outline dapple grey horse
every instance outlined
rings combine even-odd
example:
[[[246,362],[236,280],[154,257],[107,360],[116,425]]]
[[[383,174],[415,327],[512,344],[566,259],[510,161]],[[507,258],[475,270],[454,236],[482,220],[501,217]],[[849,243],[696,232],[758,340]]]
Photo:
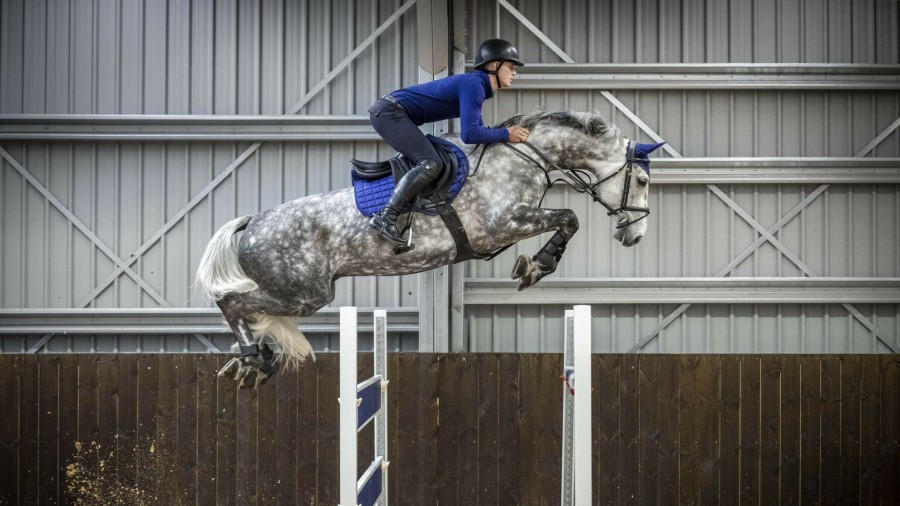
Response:
[[[239,379],[241,387],[257,387],[278,369],[268,342],[279,344],[285,361],[294,365],[312,355],[312,348],[298,328],[297,317],[308,316],[334,300],[336,279],[347,276],[400,275],[421,272],[459,261],[452,236],[439,217],[417,214],[414,221],[415,249],[395,256],[392,245],[366,233],[366,218],[356,209],[353,188],[303,197],[251,216],[244,216],[226,223],[212,238],[202,258],[196,282],[221,309],[242,352],[219,373]],[[475,252],[486,255],[547,231],[555,234],[535,256],[519,256],[511,273],[521,291],[556,270],[563,250],[580,225],[574,211],[567,209],[546,209],[539,206],[553,178],[559,178],[605,206],[617,225],[613,237],[627,247],[638,243],[647,229],[649,174],[646,155],[659,145],[639,145],[625,138],[618,129],[598,115],[574,112],[537,113],[510,118],[503,125],[519,124],[531,130],[529,143],[487,145],[481,153],[470,153],[470,177],[453,203]],[[446,138],[462,148],[459,138]]]

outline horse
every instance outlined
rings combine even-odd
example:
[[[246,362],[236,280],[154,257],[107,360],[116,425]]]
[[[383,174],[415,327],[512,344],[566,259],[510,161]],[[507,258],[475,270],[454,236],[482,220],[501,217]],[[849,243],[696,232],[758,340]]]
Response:
[[[348,276],[410,275],[468,259],[459,254],[454,238],[440,217],[417,213],[412,227],[416,238],[415,248],[397,255],[390,243],[367,234],[367,219],[356,209],[352,187],[321,194],[305,196],[254,215],[239,217],[225,224],[213,235],[198,266],[197,285],[219,306],[241,352],[219,372],[238,381],[241,388],[257,388],[278,370],[281,361],[295,367],[315,354],[299,328],[297,318],[311,315],[334,299],[336,279]],[[567,244],[579,228],[578,218],[571,209],[542,209],[543,195],[556,182],[563,181],[605,207],[617,226],[612,237],[626,247],[638,244],[648,227],[649,153],[661,145],[636,144],[598,114],[544,111],[511,117],[502,126],[520,125],[530,130],[529,143],[492,145],[469,151],[470,175],[453,203],[473,251],[483,258],[530,237],[553,231],[554,235],[535,256],[519,255],[511,272],[522,291],[556,270]],[[446,135],[444,139],[463,149],[460,138]],[[277,358],[268,343],[280,345],[281,353]]]

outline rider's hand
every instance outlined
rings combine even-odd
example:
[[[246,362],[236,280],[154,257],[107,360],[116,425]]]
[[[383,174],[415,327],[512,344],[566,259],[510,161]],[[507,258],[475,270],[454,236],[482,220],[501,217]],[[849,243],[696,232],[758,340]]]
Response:
[[[519,143],[528,140],[529,130],[519,126],[512,126],[508,128],[509,142],[514,143]]]

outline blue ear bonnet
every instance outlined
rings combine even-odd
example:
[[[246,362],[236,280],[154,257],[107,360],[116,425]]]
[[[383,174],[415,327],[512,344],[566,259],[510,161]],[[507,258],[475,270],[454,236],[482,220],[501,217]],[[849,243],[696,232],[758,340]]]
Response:
[[[650,168],[649,166],[650,162],[648,155],[667,142],[662,142],[655,144],[648,144],[636,143],[634,150],[634,158],[633,162],[637,164],[649,175],[650,173]]]

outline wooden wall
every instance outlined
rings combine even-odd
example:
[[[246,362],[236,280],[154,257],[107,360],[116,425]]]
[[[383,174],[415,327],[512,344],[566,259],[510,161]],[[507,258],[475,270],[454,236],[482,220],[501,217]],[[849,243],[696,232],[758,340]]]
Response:
[[[0,504],[70,503],[81,499],[92,503],[202,504],[336,504],[338,469],[338,356],[328,353],[296,373],[281,374],[257,391],[238,391],[232,383],[214,375],[228,357],[216,355],[8,355],[0,356],[0,466]],[[900,503],[900,356],[597,355],[593,356],[594,502],[600,504],[681,504]],[[390,354],[390,504],[559,504],[562,356],[552,354]],[[371,457],[371,431],[366,429],[360,467]],[[371,374],[371,355],[361,354],[361,374]]]

